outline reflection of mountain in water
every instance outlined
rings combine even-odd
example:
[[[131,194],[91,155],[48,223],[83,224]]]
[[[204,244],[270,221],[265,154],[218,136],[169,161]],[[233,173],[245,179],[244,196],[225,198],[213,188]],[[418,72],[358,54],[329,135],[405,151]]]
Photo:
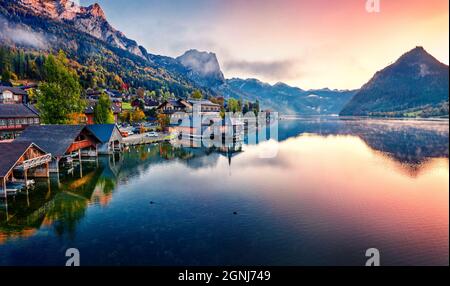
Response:
[[[305,133],[317,134],[326,136],[331,135],[347,135],[360,137],[367,145],[373,149],[384,153],[401,163],[412,164],[420,164],[431,158],[449,158],[449,136],[448,121],[381,120],[321,118],[308,118],[310,119],[292,120],[281,121],[279,127],[279,140],[283,141],[289,138]]]
[[[83,163],[82,177],[77,166],[74,174],[39,182],[34,190],[27,195],[23,193],[14,199],[8,200],[8,209],[0,208],[0,244],[12,238],[33,236],[41,226],[50,226],[58,236],[72,236],[76,231],[76,225],[84,217],[88,204],[108,205],[118,184],[123,184],[144,173],[155,166],[168,163],[177,162],[193,169],[215,167],[222,156],[227,158],[230,164],[233,156],[239,154],[240,150],[196,148],[187,148],[175,147],[168,143],[137,146],[119,156],[99,157],[98,163]],[[411,176],[415,176],[423,169],[430,158],[449,158],[449,136],[448,121],[413,121],[349,119],[325,118],[321,117],[297,120],[281,120],[279,126],[279,140],[283,141],[289,138],[308,133],[326,136],[333,135],[356,136],[360,138],[371,148],[401,163],[400,168]]]

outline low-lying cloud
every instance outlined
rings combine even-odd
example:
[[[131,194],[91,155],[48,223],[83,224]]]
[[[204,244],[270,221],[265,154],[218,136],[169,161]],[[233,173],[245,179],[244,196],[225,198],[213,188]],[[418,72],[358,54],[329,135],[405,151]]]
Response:
[[[224,69],[228,71],[241,72],[254,75],[277,80],[286,79],[291,79],[297,77],[299,74],[298,70],[296,70],[297,62],[293,60],[264,61],[258,61],[236,60],[232,60],[224,62]]]
[[[5,42],[11,42],[17,45],[32,47],[40,49],[47,49],[46,38],[43,34],[36,32],[29,28],[25,26],[16,24],[9,23],[4,17],[0,17],[0,41]]]

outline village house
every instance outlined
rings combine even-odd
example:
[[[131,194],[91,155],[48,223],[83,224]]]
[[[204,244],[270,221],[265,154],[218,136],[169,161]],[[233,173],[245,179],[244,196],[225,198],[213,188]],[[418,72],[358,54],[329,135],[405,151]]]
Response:
[[[195,106],[200,106],[199,112],[202,114],[209,114],[218,116],[221,109],[221,106],[212,102],[208,100],[189,100],[180,99],[176,100],[172,100],[166,101],[157,107],[157,111],[161,114],[169,115],[172,119],[181,119],[185,117],[185,115],[179,113],[192,113]],[[176,116],[176,118],[173,117]]]
[[[0,86],[0,104],[26,104],[28,100],[28,95],[26,91],[21,88],[15,87],[4,86]]]
[[[212,103],[211,101],[207,100],[189,100],[189,102],[192,106],[197,105],[195,104],[201,105],[201,112],[204,113],[208,113],[212,112],[212,113],[216,112],[220,112],[221,108],[222,107],[218,104]]]
[[[93,124],[95,123],[94,116],[95,107],[98,101],[93,99],[90,99],[85,110],[86,122],[86,124]],[[119,114],[122,112],[121,103],[122,102],[112,102],[111,107],[114,117],[114,123],[118,123],[119,118]]]
[[[157,107],[158,112],[169,115],[173,114],[177,112],[192,112],[192,105],[187,101],[183,99],[180,99],[176,100],[171,100],[165,101]]]
[[[32,180],[28,180],[28,178],[49,177],[49,163],[51,160],[51,155],[42,149],[37,145],[30,142],[25,141],[19,142],[0,143],[0,181],[1,195],[6,196],[9,194],[14,194],[21,189],[32,184]],[[17,179],[19,176],[24,180]]]
[[[0,104],[0,141],[5,140],[13,139],[17,137],[26,128],[31,125],[40,125],[40,118],[38,113],[36,109],[30,105],[20,104]]]
[[[50,172],[60,172],[60,161],[70,162],[77,157],[81,161],[82,155],[97,156],[97,144],[102,143],[86,126],[80,125],[42,125],[38,126],[29,126],[14,142],[33,142],[48,152],[52,154],[52,161],[50,165]]]
[[[123,139],[120,131],[116,124],[94,124],[87,126],[88,130],[97,137],[100,141],[97,148],[99,154],[114,154],[114,152],[119,152],[123,150]]]

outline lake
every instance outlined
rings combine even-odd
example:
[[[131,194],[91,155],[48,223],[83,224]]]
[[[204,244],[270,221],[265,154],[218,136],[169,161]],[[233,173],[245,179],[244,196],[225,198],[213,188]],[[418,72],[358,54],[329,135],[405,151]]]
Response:
[[[300,118],[290,117],[279,121],[278,140],[245,145],[235,152],[221,152],[210,149],[176,148],[167,143],[133,147],[120,156],[100,157],[96,162],[83,162],[82,169],[76,167],[73,173],[37,182],[35,189],[0,204],[0,265],[65,265],[65,249],[76,248],[80,251],[81,265],[275,265],[365,265],[365,250],[376,247],[380,252],[382,265],[449,265],[449,120],[387,120],[322,117]],[[268,148],[277,151],[274,157],[261,156]]]

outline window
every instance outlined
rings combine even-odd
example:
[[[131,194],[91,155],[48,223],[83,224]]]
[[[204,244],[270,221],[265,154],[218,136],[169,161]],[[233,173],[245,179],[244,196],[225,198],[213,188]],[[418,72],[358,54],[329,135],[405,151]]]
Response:
[[[5,100],[10,99],[14,98],[13,97],[13,96],[12,92],[8,91],[4,91],[3,93],[3,97]]]
[[[0,126],[6,126],[7,122],[5,119],[0,119]]]

